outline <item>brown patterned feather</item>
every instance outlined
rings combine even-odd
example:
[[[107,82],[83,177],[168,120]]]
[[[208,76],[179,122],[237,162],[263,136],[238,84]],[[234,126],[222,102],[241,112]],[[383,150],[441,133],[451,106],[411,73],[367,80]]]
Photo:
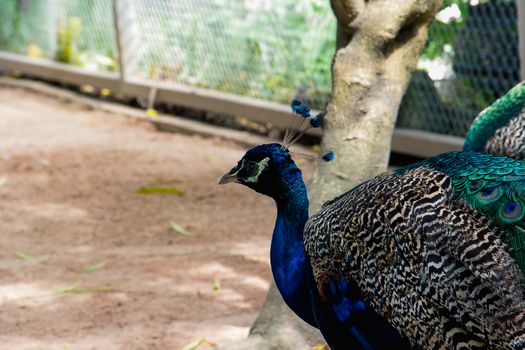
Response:
[[[515,262],[505,250],[501,238],[503,233],[480,214],[453,196],[453,188],[449,177],[439,172],[423,168],[416,168],[400,175],[384,174],[360,185],[326,205],[308,221],[305,230],[305,245],[313,270],[314,277],[321,297],[326,296],[327,280],[341,277],[354,282],[366,293],[366,302],[409,339],[413,346],[428,349],[522,349],[525,345],[525,303],[523,297],[525,279]]]

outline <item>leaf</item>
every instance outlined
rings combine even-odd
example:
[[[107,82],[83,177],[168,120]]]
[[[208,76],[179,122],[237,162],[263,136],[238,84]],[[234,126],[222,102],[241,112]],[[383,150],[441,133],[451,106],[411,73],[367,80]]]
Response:
[[[329,350],[329,348],[327,344],[325,343],[323,344],[317,344],[310,348],[312,349],[309,350]]]
[[[15,251],[15,256],[20,259],[28,263],[36,265],[42,263],[42,261],[26,254],[22,252],[18,251],[16,253]]]
[[[64,287],[55,289],[53,292],[53,293],[58,294],[68,293],[72,293],[72,291],[77,289],[78,287],[79,289],[79,283],[77,283]]]
[[[87,84],[85,84],[81,86],[80,89],[83,93],[93,93],[95,92],[95,88],[91,85]]]
[[[94,272],[103,268],[106,264],[106,262],[100,262],[100,263],[89,265],[80,270],[79,273],[89,273]]]
[[[138,194],[144,195],[155,194],[161,194],[176,195],[180,196],[184,195],[184,191],[183,191],[176,187],[158,187],[154,186],[152,187],[143,187],[139,188],[136,192]]]
[[[158,111],[152,108],[148,108],[146,111],[147,116],[151,118],[154,118],[158,116]]]
[[[205,339],[204,337],[200,337],[195,340],[191,342],[184,346],[181,350],[193,350],[204,343],[205,343]]]
[[[208,340],[207,341],[204,337],[200,337],[192,341],[183,347],[181,350],[194,350],[200,346],[200,345],[207,344],[213,347],[216,347],[216,344]]]
[[[175,220],[170,220],[170,225],[173,230],[177,233],[187,236],[192,236],[192,234],[185,229],[174,221]]]
[[[29,43],[31,44],[28,44],[26,52],[28,57],[37,58],[45,58],[45,56],[39,46],[34,43]]]
[[[106,88],[103,88],[99,90],[100,95],[105,97],[109,96],[112,92],[110,89]]]
[[[215,163],[216,162],[216,158],[210,155],[206,155],[204,158],[207,162],[211,163]]]
[[[55,294],[70,294],[93,293],[102,293],[111,292],[117,290],[117,287],[113,286],[99,287],[84,287],[79,284],[81,283],[77,283],[61,288],[56,289],[52,292]]]
[[[214,291],[219,291],[221,287],[220,281],[216,280],[213,282],[212,289]]]

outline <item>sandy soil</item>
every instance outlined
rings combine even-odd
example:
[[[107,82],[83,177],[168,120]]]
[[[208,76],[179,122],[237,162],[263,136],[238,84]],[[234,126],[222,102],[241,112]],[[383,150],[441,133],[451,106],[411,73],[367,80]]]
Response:
[[[220,346],[244,337],[264,300],[271,277],[268,260],[268,247],[275,213],[273,202],[239,185],[217,186],[218,178],[234,165],[246,149],[226,141],[183,135],[156,132],[150,125],[59,101],[25,91],[0,88],[0,349],[179,349],[200,336]],[[151,185],[169,185],[184,190],[184,195],[138,195],[138,188]],[[176,233],[170,226],[172,219],[193,235],[187,236]],[[101,269],[88,273],[79,273],[84,267],[105,262]],[[212,345],[204,344],[197,349],[210,349]],[[33,261],[22,254],[38,259]]]

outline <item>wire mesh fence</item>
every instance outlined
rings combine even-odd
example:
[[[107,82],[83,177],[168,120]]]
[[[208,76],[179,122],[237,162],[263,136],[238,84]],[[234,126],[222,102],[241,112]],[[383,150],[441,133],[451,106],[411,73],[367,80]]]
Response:
[[[464,136],[472,120],[477,113],[503,94],[520,80],[520,70],[516,6],[514,1],[494,1],[445,1],[444,7],[437,15],[429,30],[429,40],[419,62],[419,70],[415,72],[402,104],[398,120],[398,126],[425,130],[437,133]]]
[[[0,4],[0,50],[66,63],[97,71],[117,71],[118,55],[114,16],[118,16],[119,40],[126,79],[137,78],[176,83],[285,103],[297,97],[322,110],[330,99],[330,65],[335,49],[335,20],[327,0],[38,0],[3,0]],[[516,6],[514,0],[446,0],[429,31],[429,40],[400,109],[397,126],[462,136],[477,113],[519,81],[518,36],[516,22]]]
[[[68,64],[73,64],[92,70],[112,71],[116,69],[116,57],[115,34],[110,0],[40,0],[36,1],[22,0],[5,0],[0,3],[0,50],[24,54],[31,57],[48,59]]]
[[[138,0],[133,8],[141,44],[138,55],[139,74],[149,78],[175,81],[186,84],[286,103],[298,92],[303,92],[318,105],[325,104],[330,82],[330,63],[335,43],[335,22],[328,2],[324,0],[273,0],[261,1],[191,0],[168,1],[164,0],[147,1]]]

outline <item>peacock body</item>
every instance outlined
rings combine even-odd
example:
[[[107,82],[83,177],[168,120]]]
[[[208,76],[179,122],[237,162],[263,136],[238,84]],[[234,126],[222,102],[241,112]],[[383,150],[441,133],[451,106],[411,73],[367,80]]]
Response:
[[[445,153],[370,180],[326,203],[318,213],[308,219],[308,199],[301,173],[291,158],[287,147],[297,136],[287,133],[284,145],[275,144],[261,145],[249,150],[233,169],[222,178],[220,183],[238,182],[273,198],[277,206],[277,217],[271,244],[271,262],[274,279],[285,301],[303,320],[320,329],[332,349],[525,349],[525,248],[525,162],[472,151],[484,151],[525,160],[525,134],[522,127],[525,123],[525,84],[520,84],[480,114],[473,124],[466,139],[464,152]],[[312,118],[307,107],[293,100],[292,109],[316,127],[321,124],[318,116]],[[323,159],[334,158],[329,152]]]
[[[222,177],[219,183],[224,184],[231,182],[240,183],[262,194],[272,197],[275,201],[277,209],[277,216],[272,238],[270,253],[271,267],[275,282],[285,302],[298,316],[311,325],[320,329],[331,348],[335,350],[356,349],[410,349],[407,339],[388,323],[387,319],[380,315],[372,308],[366,306],[363,292],[356,283],[334,284],[333,289],[338,293],[336,302],[332,305],[327,304],[320,298],[312,273],[312,268],[305,250],[304,239],[304,227],[308,219],[308,198],[301,171],[292,160],[289,151],[279,144],[266,144],[254,147],[247,152],[237,165]]]
[[[523,287],[525,287],[523,274],[506,249],[507,227],[498,225],[505,217],[491,217],[505,207],[508,195],[513,200],[522,194],[511,194],[516,187],[511,178],[513,172],[523,181],[523,165],[516,161],[501,157],[471,153],[456,153],[442,154],[394,173],[386,173],[362,184],[328,203],[306,223],[304,240],[321,300],[328,305],[340,303],[332,284],[357,283],[365,296],[365,304],[378,312],[406,337],[414,347],[428,349],[510,349],[520,349],[525,347]],[[497,169],[513,164],[516,170],[499,174]],[[497,181],[506,193],[501,195],[491,189]],[[469,186],[480,179],[487,182],[485,186]],[[492,206],[485,205],[481,197],[491,197]],[[476,204],[476,208],[469,206],[468,201]]]
[[[472,152],[456,152],[439,155],[393,173],[387,173],[364,183],[326,204],[319,213],[308,219],[308,201],[300,170],[295,165],[287,149],[277,144],[258,146],[248,151],[238,164],[222,179],[222,183],[236,181],[273,198],[277,205],[277,218],[271,245],[272,273],[285,302],[303,319],[321,330],[332,349],[363,349],[442,348],[446,349],[467,348],[525,348],[524,277],[511,254],[518,258],[519,250],[510,250],[506,242],[512,242],[521,231],[513,229],[522,226],[524,166],[520,161]]]

